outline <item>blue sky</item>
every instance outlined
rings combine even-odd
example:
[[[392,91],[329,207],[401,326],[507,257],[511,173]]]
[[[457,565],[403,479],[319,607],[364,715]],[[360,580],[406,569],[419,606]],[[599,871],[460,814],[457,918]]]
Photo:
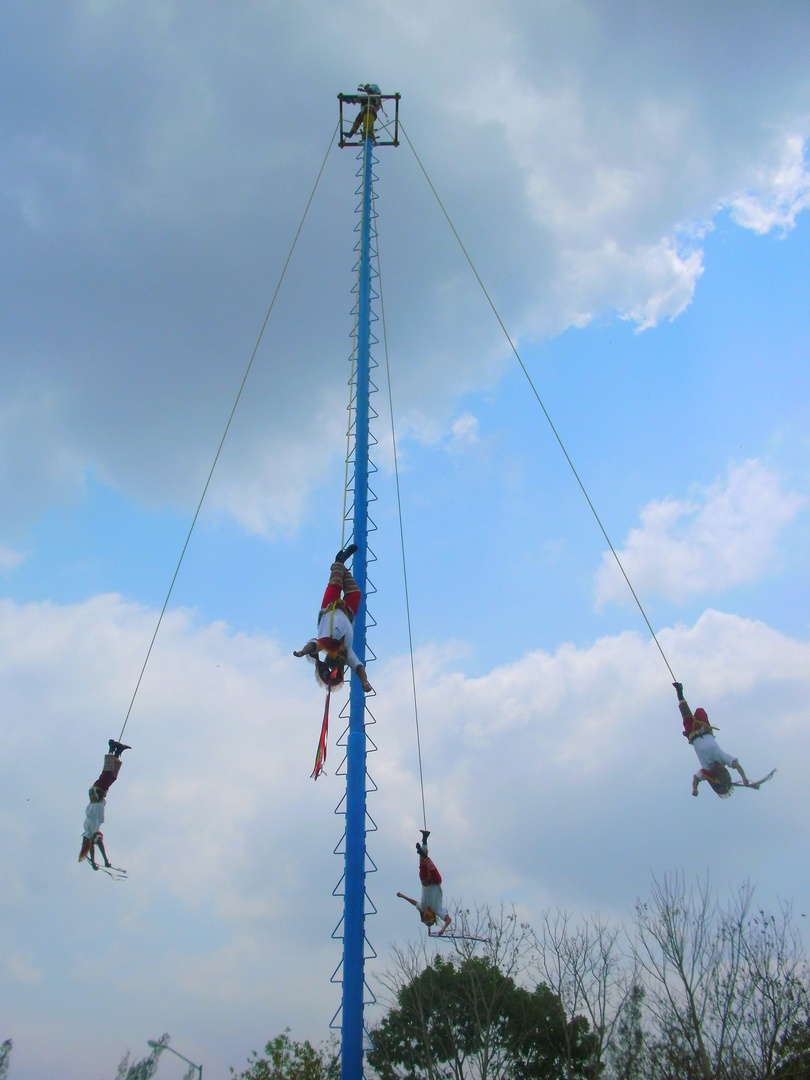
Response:
[[[5,238],[0,263],[0,621],[2,912],[1,1038],[14,1038],[13,1080],[113,1075],[120,1054],[169,1029],[179,1050],[222,1074],[287,1025],[295,1038],[323,1039],[335,1006],[335,944],[339,777],[309,780],[323,701],[308,666],[290,655],[309,635],[329,562],[339,544],[356,195],[354,152],[333,149],[241,402],[126,732],[132,747],[108,804],[106,837],[132,879],[118,887],[75,864],[87,787],[121,724],[211,460],[337,116],[335,94],[369,78],[402,93],[402,120],[502,316],[693,706],[702,703],[750,774],[780,771],[759,795],[688,798],[694,756],[681,737],[670,677],[637,611],[604,565],[605,542],[407,146],[379,150],[380,243],[430,826],[449,897],[468,903],[514,903],[530,921],[548,904],[625,921],[655,871],[710,872],[721,886],[751,878],[763,899],[807,904],[808,643],[810,246],[808,15],[806,5],[575,3],[360,4],[350,19],[320,1],[216,8],[164,3],[6,5],[0,18],[0,220]],[[375,819],[372,940],[381,955],[419,930],[394,892],[414,888],[413,840],[420,812],[387,388],[380,372],[374,596]]]

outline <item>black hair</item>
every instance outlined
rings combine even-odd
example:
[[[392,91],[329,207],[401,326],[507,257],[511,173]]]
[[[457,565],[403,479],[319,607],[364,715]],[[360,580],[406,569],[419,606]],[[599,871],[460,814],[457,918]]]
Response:
[[[344,681],[344,666],[341,662],[334,661],[330,663],[317,658],[315,662],[315,672],[316,678],[320,685],[327,688],[332,692],[342,686]]]

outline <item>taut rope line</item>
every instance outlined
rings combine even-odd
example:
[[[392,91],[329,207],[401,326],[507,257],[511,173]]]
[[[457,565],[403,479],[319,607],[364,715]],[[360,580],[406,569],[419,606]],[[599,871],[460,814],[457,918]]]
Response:
[[[674,681],[675,676],[648,618],[600,518],[534,383],[491,297],[435,188],[404,127],[400,124],[404,136],[436,200],[508,342],[563,454],[586,500],[604,538],[658,649]]]
[[[118,739],[121,741],[133,708],[147,666],[188,546],[235,414],[284,279],[332,148],[337,130],[337,125],[330,137],[328,147],[322,162],[286,259],[237,393],[209,472],[184,543],[138,677],[135,687]]]
[[[389,404],[397,502],[407,623],[413,701],[416,735],[419,775],[424,828],[427,829],[427,823],[422,756],[414,657],[412,627],[405,550],[405,543],[395,427],[391,379],[383,294],[381,263],[379,255],[379,238],[377,251],[379,282],[380,302]]]

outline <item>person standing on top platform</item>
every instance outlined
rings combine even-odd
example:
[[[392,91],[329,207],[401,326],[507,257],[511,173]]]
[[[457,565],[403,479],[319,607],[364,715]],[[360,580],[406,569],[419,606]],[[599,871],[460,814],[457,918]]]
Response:
[[[347,138],[351,139],[356,135],[362,126],[362,133],[364,138],[368,136],[374,137],[374,126],[378,112],[382,105],[381,91],[377,84],[365,84],[358,87],[358,91],[362,94],[368,95],[367,99],[363,104],[348,134]]]

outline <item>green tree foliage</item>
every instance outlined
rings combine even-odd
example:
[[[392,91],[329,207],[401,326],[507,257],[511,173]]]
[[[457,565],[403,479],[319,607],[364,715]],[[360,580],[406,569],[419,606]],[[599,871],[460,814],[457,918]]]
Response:
[[[6,1039],[0,1046],[0,1080],[5,1080],[8,1074],[10,1053],[13,1045],[11,1039]]]
[[[539,983],[547,985],[558,1003],[566,1041],[563,1077],[571,1080],[583,1066],[579,1059],[580,1047],[574,1039],[578,1031],[577,1019],[585,1016],[590,1026],[589,1055],[583,1075],[586,1080],[599,1080],[603,1077],[606,1053],[614,1038],[617,1023],[635,983],[635,969],[624,962],[620,946],[621,931],[598,916],[590,919],[574,919],[570,912],[548,909],[542,913],[539,932],[531,932],[532,958],[530,968]]]
[[[426,968],[398,989],[397,1002],[371,1034],[373,1047],[367,1059],[382,1080],[540,1080],[557,1080],[569,1041],[574,1048],[574,1079],[583,1076],[582,1067],[590,1052],[588,1022],[582,1017],[575,1018],[572,1031],[566,1031],[558,1000],[544,984],[530,991],[520,986],[488,957],[466,957],[456,961],[438,956]]]
[[[810,1018],[805,1017],[802,1021],[794,1024],[783,1040],[779,1048],[778,1063],[773,1075],[775,1080],[810,1080]]]
[[[422,935],[418,943],[393,947],[392,966],[377,977],[387,993],[387,1009],[373,1031],[368,1063],[380,1080],[810,1080],[810,977],[801,940],[785,904],[774,915],[754,906],[751,886],[742,885],[722,904],[706,880],[690,884],[677,874],[654,882],[648,901],[637,903],[633,936],[599,918],[577,918],[563,911],[544,911],[538,933],[503,909],[455,910],[450,934],[439,942]],[[326,1057],[307,1043],[293,1043],[286,1032],[267,1044],[264,1059],[255,1053],[235,1080],[327,1080]]]
[[[327,1049],[316,1049],[307,1040],[302,1043],[289,1039],[289,1029],[286,1030],[265,1045],[263,1058],[254,1050],[248,1059],[248,1068],[237,1074],[232,1067],[230,1071],[235,1080],[326,1080],[329,1072],[330,1055]]]
[[[642,1019],[645,991],[640,985],[634,984],[626,998],[618,1015],[614,1036],[607,1049],[608,1072],[612,1080],[645,1080],[645,1036]]]

